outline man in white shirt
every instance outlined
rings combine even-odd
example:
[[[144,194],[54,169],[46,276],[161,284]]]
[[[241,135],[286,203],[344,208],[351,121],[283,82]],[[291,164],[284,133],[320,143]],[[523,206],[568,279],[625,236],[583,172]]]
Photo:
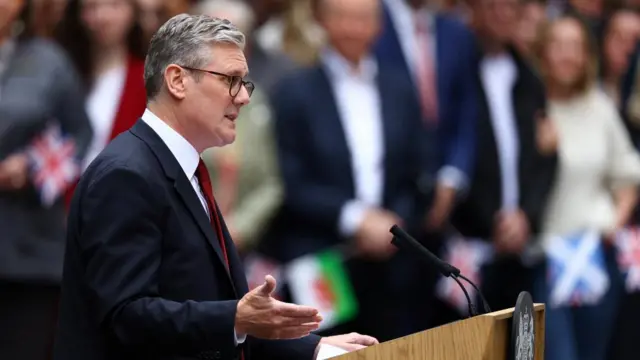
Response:
[[[521,259],[530,242],[538,232],[542,213],[555,176],[557,159],[555,154],[542,154],[536,142],[537,128],[542,122],[546,104],[545,91],[540,79],[512,45],[521,5],[520,0],[478,0],[472,5],[475,31],[481,45],[478,68],[481,95],[477,128],[476,164],[468,194],[455,210],[452,224],[466,237],[483,239],[491,241],[497,254],[494,261],[483,268],[483,288],[490,306],[499,309],[513,306],[520,291],[531,290],[531,271],[522,264]]]
[[[274,100],[277,139],[286,195],[282,213],[276,227],[278,232],[262,246],[273,257],[285,261],[334,246],[345,246],[352,257],[347,264],[359,304],[359,315],[353,324],[346,325],[349,330],[364,330],[381,339],[389,339],[425,328],[408,324],[414,320],[417,324],[423,319],[412,310],[415,290],[421,286],[415,275],[419,272],[410,256],[394,254],[389,229],[395,224],[405,226],[411,231],[419,228],[427,207],[421,202],[418,186],[420,176],[430,170],[429,141],[411,83],[391,66],[381,66],[371,55],[371,48],[380,28],[380,7],[377,0],[322,0],[317,3],[316,14],[327,35],[330,45],[323,50],[319,65],[293,74],[278,85]]]

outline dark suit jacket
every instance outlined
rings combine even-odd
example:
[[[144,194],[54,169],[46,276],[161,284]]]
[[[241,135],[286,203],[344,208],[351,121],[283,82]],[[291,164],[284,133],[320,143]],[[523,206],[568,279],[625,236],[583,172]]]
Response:
[[[436,42],[435,57],[439,120],[437,129],[438,167],[449,166],[456,168],[470,178],[475,159],[475,134],[479,98],[475,65],[476,61],[476,47],[474,37],[468,28],[458,20],[445,15],[439,14],[434,16]],[[401,47],[399,38],[388,9],[384,6],[383,20],[384,24],[383,31],[375,47],[375,54],[381,63],[396,67],[409,79],[413,77]]]
[[[84,99],[81,82],[72,65],[60,48],[51,42],[39,39],[17,40],[15,50],[8,63],[8,68],[1,78],[0,113],[0,162],[10,155],[24,150],[45,128],[52,119],[59,124],[63,132],[74,140],[76,147],[76,160],[83,158],[92,138],[92,129],[84,108]],[[57,283],[61,280],[64,251],[65,225],[65,211],[62,199],[49,207],[43,206],[34,186],[28,186],[18,191],[0,191],[0,228],[2,232],[0,239],[0,279],[22,282],[48,282]]]
[[[277,87],[273,101],[280,164],[285,186],[285,199],[282,211],[276,223],[277,234],[268,238],[261,248],[269,255],[281,261],[288,261],[296,257],[348,241],[338,233],[340,212],[345,203],[356,198],[350,152],[328,75],[322,65],[299,71],[284,79]],[[431,142],[421,122],[420,109],[409,84],[390,67],[378,65],[377,80],[381,104],[381,117],[383,124],[384,157],[383,170],[384,181],[382,207],[393,211],[406,221],[411,229],[420,220],[426,211],[426,205],[420,201],[418,182],[424,175],[428,176],[432,162],[429,146]]]
[[[555,178],[557,163],[557,156],[544,156],[538,152],[536,144],[536,115],[546,110],[546,99],[543,85],[530,66],[512,50],[510,55],[515,59],[518,75],[513,90],[513,106],[519,142],[519,169],[518,174],[520,201],[520,208],[525,212],[534,234],[538,231],[546,200]],[[471,185],[468,195],[455,211],[453,217],[453,224],[464,236],[488,239],[492,236],[495,215],[500,210],[502,202],[502,193],[501,172],[494,133],[489,110],[487,96],[482,86],[480,86],[481,99],[475,150],[478,163],[471,178]]]
[[[239,355],[234,343],[234,324],[238,299],[247,292],[247,284],[241,263],[225,225],[224,240],[228,251],[231,273],[226,270],[219,241],[196,194],[178,162],[160,138],[150,127],[140,120],[133,128],[117,137],[96,159],[81,178],[70,209],[60,316],[54,356],[55,360],[92,359],[235,359]],[[245,350],[245,359],[273,358],[310,360],[320,337],[314,336],[294,341],[266,341],[249,337],[242,346]]]

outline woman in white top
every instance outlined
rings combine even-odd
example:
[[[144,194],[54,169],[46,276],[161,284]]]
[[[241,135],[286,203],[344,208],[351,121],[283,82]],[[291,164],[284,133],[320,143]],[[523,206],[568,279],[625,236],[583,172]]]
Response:
[[[620,288],[620,283],[613,252],[608,240],[614,232],[629,222],[637,197],[637,186],[640,182],[640,158],[631,145],[615,105],[596,85],[596,51],[586,26],[576,18],[564,16],[549,24],[541,34],[538,54],[549,101],[547,119],[549,128],[554,130],[559,161],[559,173],[547,204],[542,232],[545,245],[549,246],[551,241],[563,241],[548,235],[565,236],[592,229],[602,234],[605,259],[611,280],[609,289],[597,305],[548,308],[547,317],[546,360],[605,360],[607,348],[615,317]],[[546,271],[541,271],[538,279],[537,296],[546,300],[549,290]]]

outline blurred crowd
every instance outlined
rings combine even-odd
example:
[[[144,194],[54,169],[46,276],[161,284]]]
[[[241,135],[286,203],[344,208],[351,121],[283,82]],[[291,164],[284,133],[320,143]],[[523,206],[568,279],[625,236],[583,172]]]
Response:
[[[144,64],[146,47],[155,30],[172,15],[187,12],[229,19],[247,35],[245,53],[256,91],[236,122],[236,143],[201,154],[211,174],[215,196],[237,246],[246,262],[249,283],[300,259],[330,250],[339,255],[342,270],[357,304],[357,313],[337,319],[324,333],[361,332],[385,341],[467,317],[437,271],[411,252],[393,248],[389,229],[397,223],[426,247],[455,264],[477,282],[493,310],[513,307],[520,291],[529,291],[536,302],[563,304],[547,306],[546,360],[638,359],[634,343],[640,312],[640,237],[634,228],[640,221],[637,209],[640,173],[640,0],[31,0],[0,0],[0,360],[47,359],[54,334],[65,239],[65,215],[78,176],[112,138],[131,127],[145,110]],[[283,275],[278,295],[291,302],[318,297],[296,293]],[[551,258],[559,253],[568,274],[558,285],[552,281],[558,271]],[[330,309],[340,316],[340,292],[324,289]],[[596,233],[595,243],[580,233]],[[637,287],[628,285],[633,269]]]

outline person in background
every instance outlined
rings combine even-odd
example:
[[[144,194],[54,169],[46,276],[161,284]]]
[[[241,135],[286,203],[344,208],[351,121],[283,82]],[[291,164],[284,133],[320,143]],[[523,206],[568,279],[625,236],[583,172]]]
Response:
[[[42,37],[50,38],[54,36],[55,29],[58,25],[64,14],[65,9],[68,3],[68,0],[35,0],[34,3],[33,9],[34,31],[37,36]]]
[[[176,15],[189,12],[189,10],[200,0],[162,0],[163,4],[165,8],[167,17],[170,18]]]
[[[149,43],[152,36],[161,25],[163,23],[168,19],[167,12],[167,8],[165,0],[137,0],[140,11],[139,12],[139,23],[142,29],[144,36],[144,43]]]
[[[539,230],[544,207],[556,173],[556,153],[546,154],[539,150],[537,142],[538,128],[546,103],[543,84],[529,64],[512,46],[513,36],[516,31],[521,7],[520,0],[476,0],[473,7],[474,27],[481,45],[477,73],[480,78],[480,99],[475,148],[476,166],[470,178],[468,193],[455,209],[451,223],[464,237],[482,239],[491,242],[495,255],[481,270],[481,288],[491,308],[498,309],[513,307],[520,291],[531,291],[534,270],[523,263],[523,254]]]
[[[323,45],[324,39],[323,32],[313,18],[311,0],[249,0],[256,17],[254,38],[263,49],[273,54],[285,54],[297,64],[302,66],[314,64],[317,60],[319,48]]]
[[[0,0],[0,230],[2,234],[0,238],[0,359],[45,360],[52,342],[63,263],[65,232],[65,211],[61,196],[65,189],[76,177],[71,177],[53,161],[59,161],[75,168],[78,160],[84,156],[91,140],[92,132],[84,107],[81,80],[63,50],[50,41],[33,37],[31,31],[30,2],[22,0]],[[63,134],[71,140],[69,147],[52,149],[48,146],[38,147],[36,153],[30,153],[43,129],[54,125],[60,127]],[[38,180],[42,174],[45,185],[57,191],[47,202],[40,196],[43,184]],[[45,137],[45,144],[63,144],[60,137]],[[45,170],[34,161],[50,159],[43,163]]]
[[[221,15],[225,18],[234,19],[238,26],[246,30],[247,38],[247,44],[245,48],[245,55],[251,70],[250,78],[262,88],[268,96],[273,87],[283,76],[297,68],[297,65],[287,56],[284,53],[276,51],[267,51],[257,40],[255,36],[256,17],[251,7],[247,4],[241,1],[231,0],[202,0],[195,8],[196,12],[201,13]]]
[[[624,0],[568,0],[563,14],[567,14],[579,17],[581,20],[585,22],[595,38],[600,47],[606,25],[606,21],[609,15],[618,7],[622,4]]]
[[[203,152],[202,157],[208,169],[219,207],[226,220],[231,237],[240,253],[245,254],[253,249],[264,233],[276,212],[280,207],[283,196],[283,188],[277,163],[273,129],[273,121],[268,99],[258,86],[252,94],[251,102],[244,108],[236,122],[237,139],[234,143],[222,148],[212,148]],[[241,32],[248,34],[251,28],[251,10],[246,4],[231,0],[206,0],[197,6],[193,12],[228,20],[238,27]],[[253,70],[248,60],[249,68]]]
[[[541,27],[544,23],[546,19],[546,10],[544,0],[523,0],[520,20],[518,24],[518,27],[515,38],[515,45],[522,55],[527,58],[532,58],[536,41]]]
[[[605,92],[611,99],[617,108],[622,111],[622,84],[623,78],[629,68],[631,57],[640,38],[640,18],[636,12],[628,9],[619,9],[614,12],[608,20],[604,30],[602,46],[602,87]]]
[[[597,48],[586,25],[574,16],[564,16],[551,23],[541,35],[539,53],[541,69],[548,95],[548,126],[552,127],[558,155],[559,171],[545,211],[542,226],[542,242],[561,241],[556,236],[566,236],[590,229],[601,231],[603,241],[611,240],[615,232],[629,223],[638,197],[637,187],[640,183],[640,157],[633,147],[614,102],[597,87]],[[545,340],[545,360],[605,360],[612,333],[621,288],[615,258],[611,246],[603,244],[611,285],[608,291],[597,305],[574,308],[547,308]],[[547,302],[550,290],[547,281],[548,270],[542,268],[537,276],[535,293],[539,301]]]
[[[432,0],[383,0],[383,31],[375,47],[375,54],[380,63],[400,69],[414,87],[421,108],[424,127],[436,129],[437,153],[437,175],[433,204],[425,221],[425,229],[433,233],[438,233],[445,229],[456,201],[468,190],[470,174],[473,170],[478,98],[477,79],[475,72],[477,45],[470,29],[451,16],[434,12]]]
[[[146,96],[143,77],[144,68],[145,46],[142,29],[138,23],[138,7],[135,0],[71,0],[56,35],[57,40],[67,52],[81,76],[88,95],[85,104],[94,132],[94,137],[86,157],[83,162],[83,171],[90,163],[115,136],[129,129],[144,111],[146,104]],[[70,202],[75,186],[67,194],[67,205]]]
[[[416,276],[422,270],[415,266],[413,257],[405,252],[394,254],[389,229],[396,223],[414,233],[423,221],[427,207],[419,201],[418,178],[431,169],[430,157],[427,152],[428,138],[411,82],[393,67],[377,62],[371,51],[380,27],[381,9],[378,0],[320,0],[314,6],[317,18],[327,33],[329,44],[323,49],[320,63],[292,74],[278,84],[273,99],[279,159],[285,186],[285,203],[274,227],[279,231],[265,240],[261,249],[265,255],[284,263],[302,256],[337,247],[344,246],[352,257],[345,263],[358,303],[359,312],[355,320],[331,331],[365,330],[378,338],[388,340],[425,329],[421,314],[425,307],[415,295],[415,288],[421,285]]]

